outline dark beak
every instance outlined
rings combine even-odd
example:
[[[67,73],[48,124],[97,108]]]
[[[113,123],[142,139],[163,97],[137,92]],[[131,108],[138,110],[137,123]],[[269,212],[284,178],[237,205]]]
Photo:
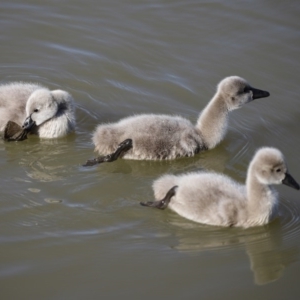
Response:
[[[270,93],[266,91],[258,89],[252,88],[251,86],[250,90],[252,91],[253,96],[253,100],[261,98],[269,97],[270,95]]]
[[[22,126],[22,128],[28,130],[28,131],[32,128],[35,123],[32,119],[31,116],[31,115],[27,117],[24,122]]]
[[[296,189],[299,190],[300,188],[299,184],[295,181],[295,179],[288,173],[284,174],[286,175],[284,179],[283,178],[282,183],[286,185]]]

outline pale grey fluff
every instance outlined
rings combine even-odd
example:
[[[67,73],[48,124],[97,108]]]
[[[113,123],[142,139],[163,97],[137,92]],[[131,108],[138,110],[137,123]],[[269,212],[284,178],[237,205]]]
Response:
[[[13,121],[21,126],[22,126],[26,118],[30,116],[35,123],[36,127],[34,132],[41,138],[56,138],[61,137],[73,131],[75,127],[75,114],[74,101],[72,97],[68,92],[61,90],[55,90],[51,91],[47,88],[39,84],[18,82],[14,82],[0,85],[0,131],[3,131],[8,121]]]
[[[281,152],[274,148],[264,147],[257,151],[249,166],[247,174],[246,185],[239,184],[230,178],[224,175],[210,172],[199,172],[184,174],[177,176],[167,174],[154,181],[153,185],[154,195],[157,200],[163,199],[168,191],[174,186],[178,186],[175,194],[170,201],[168,207],[183,217],[199,223],[221,226],[249,227],[263,225],[269,223],[276,214],[278,201],[277,192],[269,185],[287,183],[283,182],[288,173],[287,165]],[[295,182],[293,187],[299,190],[299,185]]]
[[[122,156],[126,159],[153,160],[172,159],[180,157],[189,157],[194,155],[200,151],[213,148],[222,140],[227,130],[227,126],[228,112],[238,108],[254,99],[255,99],[251,87],[243,78],[236,76],[232,76],[224,79],[219,83],[216,93],[209,103],[200,115],[196,125],[194,125],[188,120],[178,116],[147,114],[138,115],[125,118],[116,123],[101,124],[96,128],[92,139],[95,146],[95,150],[101,155],[106,155],[114,152],[118,145],[126,139],[132,139],[133,147]],[[266,97],[270,94],[266,92],[265,96],[256,97]]]

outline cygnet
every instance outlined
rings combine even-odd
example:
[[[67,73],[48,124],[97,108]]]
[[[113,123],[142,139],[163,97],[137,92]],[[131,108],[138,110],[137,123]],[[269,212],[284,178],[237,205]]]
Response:
[[[74,101],[72,97],[68,92],[61,90],[55,90],[51,91],[47,88],[39,84],[18,82],[14,82],[0,85],[0,131],[4,131],[7,125],[16,124],[22,127],[29,132],[37,135],[42,138],[58,138],[66,135],[74,130],[75,126],[75,114]]]
[[[289,173],[283,154],[276,148],[265,147],[258,150],[254,156],[248,168],[246,185],[241,184],[224,175],[210,172],[201,172],[189,173],[177,176],[173,175],[164,175],[158,179],[153,184],[154,194],[157,201],[152,202],[140,203],[143,205],[163,209],[167,207],[174,211],[183,217],[193,221],[205,224],[220,226],[237,227],[245,227],[260,226],[268,223],[277,215],[278,201],[278,195],[272,185],[279,184],[284,184],[299,190],[299,185]]]
[[[195,126],[188,120],[179,116],[148,114],[137,115],[125,118],[116,123],[102,124],[97,127],[92,138],[96,150],[100,155],[108,157],[97,158],[93,160],[88,160],[86,165],[93,165],[100,162],[107,161],[112,161],[120,157],[125,159],[148,160],[169,160],[181,157],[191,157],[201,151],[214,148],[224,137],[227,130],[228,114],[231,111],[239,108],[252,100],[270,96],[269,92],[254,88],[243,78],[236,76],[232,76],[224,79],[218,84],[216,93],[201,113]],[[118,151],[117,156],[115,151]]]

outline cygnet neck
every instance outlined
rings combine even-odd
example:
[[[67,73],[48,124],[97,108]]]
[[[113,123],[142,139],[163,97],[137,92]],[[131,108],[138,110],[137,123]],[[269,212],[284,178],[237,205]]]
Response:
[[[248,206],[249,220],[252,220],[256,225],[268,223],[272,215],[273,211],[277,208],[277,194],[275,190],[269,185],[261,183],[255,174],[255,164],[250,164],[248,171],[246,183],[247,196]]]
[[[223,138],[226,133],[228,124],[228,110],[224,96],[219,92],[211,99],[211,100],[201,113],[199,117],[197,122],[196,127],[201,133],[205,146],[209,149],[214,148]]]

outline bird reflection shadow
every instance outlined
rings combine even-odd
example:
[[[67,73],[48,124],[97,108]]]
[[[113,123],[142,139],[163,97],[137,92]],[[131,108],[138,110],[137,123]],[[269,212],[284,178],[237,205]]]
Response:
[[[296,261],[299,251],[299,246],[292,246],[288,247],[283,245],[282,238],[282,232],[280,229],[280,221],[276,219],[276,224],[271,224],[265,227],[261,228],[261,232],[256,235],[246,235],[245,242],[246,251],[250,260],[251,269],[254,274],[254,280],[257,285],[263,285],[278,280],[283,274],[285,268],[292,263]]]
[[[174,174],[188,172],[203,170],[213,170],[217,172],[223,172],[230,158],[230,153],[221,149],[215,149],[211,151],[198,154],[195,157],[181,158],[174,160],[153,161],[149,160],[131,160],[119,159],[111,163],[105,163],[95,166],[98,172],[120,173],[125,174],[130,174],[135,177],[154,178],[165,173],[170,173]]]
[[[67,176],[69,169],[74,166],[74,162],[76,158],[74,152],[70,150],[75,141],[74,135],[70,135],[69,137],[58,139],[39,139],[35,137],[22,142],[3,143],[6,155],[6,161],[12,166],[22,166],[22,170],[25,170],[26,174],[29,178],[44,182],[48,182],[60,180]]]
[[[186,222],[181,222],[175,221],[175,225],[182,227],[178,230],[179,242],[175,248],[180,251],[191,252],[210,250],[231,249],[237,246],[244,246],[250,261],[250,268],[254,275],[254,282],[258,285],[264,285],[277,280],[282,276],[285,268],[292,263],[296,261],[299,253],[299,246],[288,246],[283,244],[282,237],[282,226],[279,219],[275,219],[272,223],[265,226],[246,229],[240,229],[236,228],[230,229],[220,228],[200,225]],[[187,228],[192,234],[187,237],[185,233]],[[201,233],[199,235],[199,229]]]

